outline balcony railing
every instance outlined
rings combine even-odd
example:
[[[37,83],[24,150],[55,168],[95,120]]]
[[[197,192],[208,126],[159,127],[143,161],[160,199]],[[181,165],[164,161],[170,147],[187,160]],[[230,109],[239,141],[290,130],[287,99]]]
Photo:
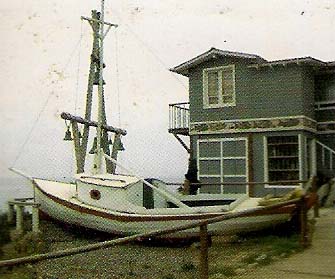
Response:
[[[182,133],[189,129],[189,102],[185,102],[181,103],[169,104],[169,132],[176,132],[180,131]]]
[[[315,109],[316,111],[329,110],[335,110],[335,100],[326,100],[328,101],[322,100],[324,101],[319,101],[315,102]]]

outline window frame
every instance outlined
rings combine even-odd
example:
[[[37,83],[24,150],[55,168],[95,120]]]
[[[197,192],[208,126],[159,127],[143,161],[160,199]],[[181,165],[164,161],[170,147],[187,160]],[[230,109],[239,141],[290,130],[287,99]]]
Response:
[[[227,107],[236,106],[236,102],[235,85],[236,82],[235,77],[235,65],[234,64],[230,65],[207,68],[203,69],[203,107],[206,108],[216,108]],[[218,97],[218,103],[216,104],[209,104],[208,79],[208,73],[211,72],[218,72],[219,77],[218,80],[218,86],[219,90],[218,91],[219,93],[217,97]],[[231,69],[232,71],[232,78],[233,76],[232,84],[233,88],[232,97],[232,102],[223,102],[223,97],[226,96],[232,96],[230,95],[223,95],[222,78],[224,76],[222,76],[224,69]]]
[[[303,135],[299,134],[297,135],[269,135],[263,136],[263,145],[264,151],[263,149],[264,171],[264,181],[269,182],[276,182],[274,181],[270,181],[269,176],[270,176],[269,171],[269,158],[268,147],[269,141],[268,143],[268,138],[273,137],[293,137],[291,136],[297,137],[297,141],[293,143],[297,144],[297,148],[298,166],[297,165],[298,171],[298,179],[292,179],[295,180],[303,180],[302,173],[303,175],[303,168],[302,170],[303,165],[302,158],[303,158],[302,149],[304,145],[302,141],[302,136]],[[274,184],[270,183],[272,184],[266,184],[265,183],[264,188],[281,189],[294,189],[298,187],[298,186],[302,187],[302,183],[293,184],[287,185],[278,185]],[[288,172],[284,170],[283,170],[283,172]],[[285,157],[290,156],[289,154]],[[289,179],[284,179],[287,180],[291,180]]]

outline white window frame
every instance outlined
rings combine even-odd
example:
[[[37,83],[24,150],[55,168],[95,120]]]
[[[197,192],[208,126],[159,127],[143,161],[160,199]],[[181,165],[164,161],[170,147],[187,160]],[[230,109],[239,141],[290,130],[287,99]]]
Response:
[[[263,136],[263,152],[264,172],[264,179],[267,183],[269,180],[269,175],[268,154],[268,137],[272,137],[270,136]],[[303,169],[302,162],[302,156],[303,158],[302,151],[302,145],[303,147],[302,140],[302,135],[298,134],[298,147],[299,175],[299,180],[302,180]],[[294,189],[298,187],[298,186],[302,187],[301,183],[293,185],[284,185],[266,184],[265,183],[264,188],[273,189]],[[285,136],[292,136],[290,135],[282,135]]]
[[[248,137],[233,137],[231,138],[206,139],[197,139],[197,159],[198,175],[198,179],[201,180],[201,178],[220,178],[220,183],[223,183],[225,177],[244,177],[247,184],[249,181],[248,155],[249,154],[248,143]],[[223,161],[228,159],[235,160],[241,160],[239,159],[245,160],[245,174],[229,175],[224,175],[223,170]],[[245,145],[245,156],[224,156],[223,151],[223,142],[232,142],[234,141],[244,141]],[[220,157],[200,157],[200,143],[214,143],[212,142],[220,143]],[[212,175],[214,174],[208,174],[204,173],[200,174],[201,170],[200,169],[200,161],[212,161],[210,160],[220,161],[220,174]],[[246,184],[245,191],[246,194],[249,193],[249,186],[250,185]],[[223,194],[224,192],[224,187],[222,184],[220,188],[220,193]],[[199,189],[198,192],[199,194]]]
[[[214,108],[227,107],[236,106],[235,82],[235,65],[226,65],[228,66],[224,66],[208,68],[203,69],[203,104],[204,108]],[[224,69],[232,69],[233,81],[233,91],[232,98],[234,100],[230,103],[225,103],[223,102],[222,87],[222,73]],[[208,85],[208,72],[210,72],[211,71],[216,71],[219,73],[219,77],[218,81],[219,85],[218,104],[209,104]]]

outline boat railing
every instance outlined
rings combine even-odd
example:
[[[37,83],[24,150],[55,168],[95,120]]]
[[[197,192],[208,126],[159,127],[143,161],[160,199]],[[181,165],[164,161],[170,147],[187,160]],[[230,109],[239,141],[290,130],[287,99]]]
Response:
[[[158,230],[134,235],[94,244],[73,248],[65,250],[30,256],[14,259],[0,261],[0,267],[16,266],[19,265],[39,262],[45,260],[59,258],[105,248],[112,247],[122,244],[126,244],[131,242],[145,240],[150,238],[157,237],[182,231],[190,229],[199,228],[200,244],[200,255],[199,278],[203,279],[207,279],[209,271],[208,258],[208,251],[209,245],[208,241],[210,236],[207,229],[209,225],[227,220],[232,219],[257,215],[268,212],[275,209],[292,206],[298,210],[300,234],[300,242],[303,247],[307,247],[310,243],[307,227],[307,209],[308,197],[304,195],[302,197],[271,205],[249,209],[238,212],[226,213],[216,217],[186,224],[162,230]]]
[[[183,102],[179,103],[169,104],[169,130],[180,129],[188,129],[189,127],[189,102]]]
[[[248,194],[251,197],[255,196],[254,195],[254,187],[257,185],[294,185],[298,187],[297,185],[302,185],[302,188],[306,189],[306,188],[309,182],[311,184],[310,188],[312,184],[311,178],[310,180],[286,180],[278,181],[256,182],[255,181],[249,182],[227,182],[209,183],[205,183],[201,182],[197,183],[190,183],[190,186],[197,186],[198,188],[202,186],[233,186],[237,187],[239,186],[243,187],[247,186],[249,187]],[[176,186],[183,187],[184,183],[167,182],[166,185],[171,185]]]

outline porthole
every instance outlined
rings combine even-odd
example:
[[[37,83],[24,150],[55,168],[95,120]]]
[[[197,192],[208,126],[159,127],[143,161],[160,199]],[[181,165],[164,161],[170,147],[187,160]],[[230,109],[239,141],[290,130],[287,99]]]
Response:
[[[101,198],[101,194],[100,191],[94,189],[90,191],[90,196],[92,199],[99,200]]]

